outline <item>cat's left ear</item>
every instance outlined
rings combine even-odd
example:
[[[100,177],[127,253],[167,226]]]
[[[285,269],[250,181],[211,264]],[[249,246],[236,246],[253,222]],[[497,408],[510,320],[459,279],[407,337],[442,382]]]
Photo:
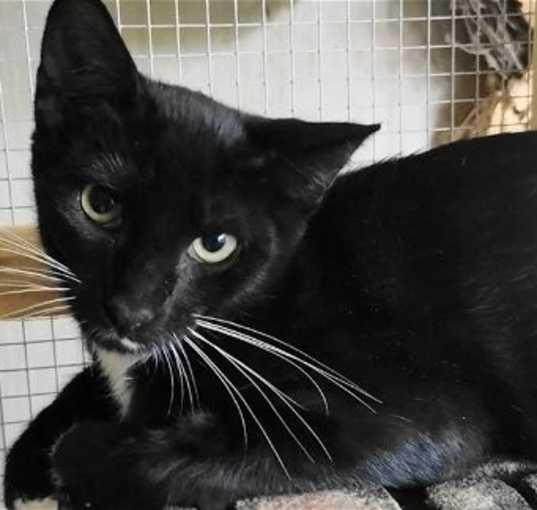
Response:
[[[126,111],[134,105],[139,82],[139,76],[134,63],[105,5],[99,0],[55,0],[49,12],[42,41],[41,60],[37,76],[35,114],[37,126],[56,128],[66,121],[71,121],[71,125],[76,125],[76,119],[81,112],[89,111],[97,105],[106,103],[117,111],[121,110]]]
[[[248,117],[245,122],[249,140],[266,154],[273,172],[269,178],[277,180],[280,188],[294,200],[302,201],[306,206],[313,206],[320,201],[352,154],[363,142],[369,136],[379,130],[380,125],[364,125],[342,122],[309,122],[296,119],[269,119],[257,117]]]

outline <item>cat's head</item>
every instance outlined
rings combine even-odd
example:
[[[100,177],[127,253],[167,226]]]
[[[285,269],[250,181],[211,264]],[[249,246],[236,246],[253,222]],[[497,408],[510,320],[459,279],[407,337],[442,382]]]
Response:
[[[282,274],[308,223],[338,172],[358,145],[379,127],[343,123],[310,123],[292,119],[272,120],[245,114],[185,88],[153,82],[139,74],[107,11],[99,0],[56,0],[49,15],[44,36],[36,89],[33,169],[41,235],[48,252],[72,269],[82,283],[72,287],[72,308],[88,336],[105,348],[123,350],[146,345],[167,334],[181,335],[196,314],[228,316],[263,300],[270,286]]]

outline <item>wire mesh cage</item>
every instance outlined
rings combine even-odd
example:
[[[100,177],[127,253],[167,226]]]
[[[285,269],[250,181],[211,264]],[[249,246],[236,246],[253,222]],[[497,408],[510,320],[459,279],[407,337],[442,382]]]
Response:
[[[389,157],[406,154],[460,138],[497,132],[529,129],[531,118],[532,83],[531,79],[533,0],[266,0],[110,0],[106,2],[140,70],[151,77],[198,89],[230,105],[271,116],[294,116],[314,120],[347,120],[365,123],[380,122],[383,130],[353,156],[355,167]],[[19,224],[35,222],[30,171],[30,141],[32,129],[32,100],[41,36],[51,0],[0,0],[0,223]],[[83,348],[77,326],[69,317],[0,321],[0,477],[3,473],[5,451],[30,419],[53,399],[60,388],[89,359]]]

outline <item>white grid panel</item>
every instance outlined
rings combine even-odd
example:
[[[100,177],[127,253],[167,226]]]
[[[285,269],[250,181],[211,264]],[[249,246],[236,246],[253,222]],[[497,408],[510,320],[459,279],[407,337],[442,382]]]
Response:
[[[106,2],[141,70],[153,77],[199,89],[231,105],[272,116],[297,116],[305,119],[342,120],[383,123],[382,130],[354,156],[358,165],[401,154],[407,154],[457,137],[461,121],[478,103],[484,102],[483,82],[490,72],[481,58],[469,54],[458,42],[462,17],[452,12],[450,0],[114,0]],[[29,146],[32,127],[32,100],[41,36],[50,0],[0,0],[0,223],[26,223],[35,221],[29,166]],[[0,479],[3,474],[5,450],[31,418],[54,397],[60,387],[80,368],[85,360],[77,326],[69,319],[42,319],[36,320],[0,322]],[[526,86],[516,90],[522,101],[530,97],[531,84],[528,77]],[[525,130],[527,119],[512,128]],[[529,39],[521,42],[532,46]]]

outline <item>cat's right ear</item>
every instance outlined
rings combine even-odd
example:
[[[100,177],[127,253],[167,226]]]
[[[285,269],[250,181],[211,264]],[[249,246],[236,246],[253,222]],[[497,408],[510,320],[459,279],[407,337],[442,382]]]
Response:
[[[126,108],[134,102],[139,84],[139,77],[134,63],[104,4],[99,0],[55,0],[49,13],[42,42],[41,59],[37,77],[35,109],[37,126],[52,128],[57,127],[68,117],[104,101],[116,108]]]

